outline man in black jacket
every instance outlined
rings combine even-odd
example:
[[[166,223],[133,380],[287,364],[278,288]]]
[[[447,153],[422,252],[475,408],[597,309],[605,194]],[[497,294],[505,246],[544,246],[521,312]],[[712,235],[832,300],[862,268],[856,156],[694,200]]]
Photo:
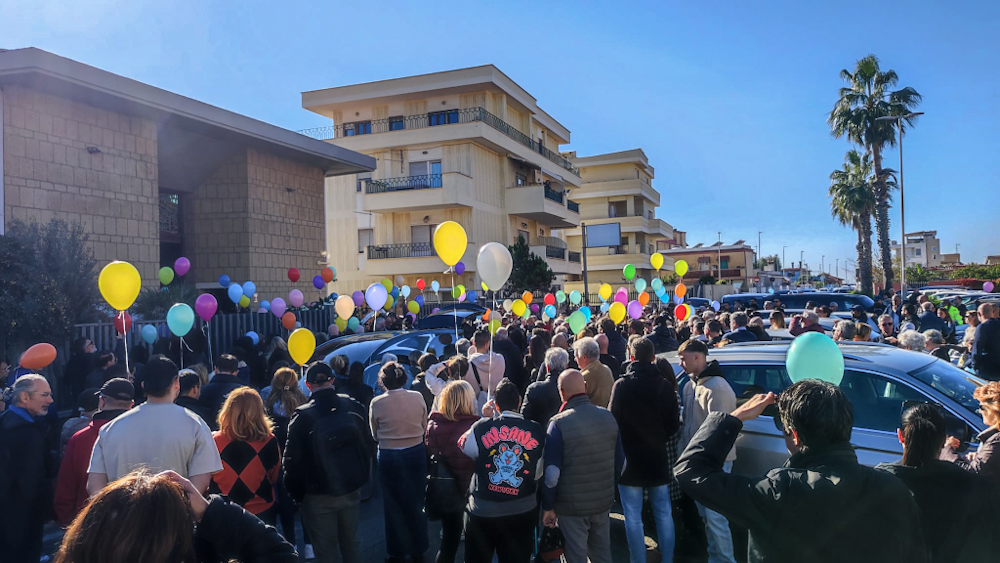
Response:
[[[982,378],[993,381],[1000,380],[1000,321],[997,317],[997,305],[989,303],[982,303],[977,310],[980,322],[976,329],[972,352],[973,356],[973,363],[977,374]]]
[[[505,363],[505,370],[504,377],[517,385],[518,389],[523,393],[527,385],[528,377],[524,369],[524,364],[523,355],[516,344],[509,339],[507,329],[503,327],[496,330],[492,345],[492,351],[503,356]]]
[[[742,312],[736,312],[731,315],[730,322],[731,331],[722,338],[723,345],[732,343],[757,341],[757,337],[747,329],[749,319],[746,313]]]
[[[604,318],[600,324],[600,332],[607,336],[609,344],[608,349],[608,353],[616,359],[619,366],[628,360],[627,347],[627,343],[625,339],[618,330],[614,322],[609,318]],[[613,371],[613,375],[617,372]]]
[[[634,345],[634,359],[624,377],[613,384],[609,409],[618,423],[625,457],[628,461],[618,484],[625,520],[626,537],[632,561],[643,561],[646,557],[642,519],[643,493],[648,492],[655,520],[659,550],[669,561],[674,549],[674,523],[672,518],[669,485],[672,475],[667,448],[673,444],[669,441],[680,429],[680,416],[676,384],[671,385],[655,366],[655,348],[651,337],[639,339]]]
[[[527,419],[538,423],[543,429],[547,428],[550,418],[558,412],[562,402],[558,388],[558,377],[567,368],[569,355],[564,349],[554,347],[547,349],[544,360],[544,366],[549,374],[546,379],[533,383],[527,388],[521,408],[521,414]]]
[[[757,417],[776,400],[774,393],[758,395],[728,415],[721,412],[711,413],[679,459],[674,471],[682,488],[696,500],[725,515],[731,522],[749,529],[749,561],[816,562],[870,561],[910,563],[926,561],[927,555],[922,542],[918,509],[905,485],[893,476],[859,464],[850,441],[854,415],[849,401],[837,386],[816,380],[804,380],[793,384],[781,393],[776,421],[780,421],[791,456],[783,467],[771,471],[763,478],[724,473],[722,466],[744,423]]]
[[[338,395],[333,385],[334,375],[332,369],[324,362],[315,362],[307,368],[306,383],[311,393],[309,402],[295,410],[290,420],[283,467],[284,484],[289,494],[301,508],[304,527],[309,534],[318,561],[336,561],[338,552],[344,563],[360,562],[357,539],[361,487],[368,481],[368,465],[363,460],[370,460],[374,442],[371,437],[364,408],[356,401],[345,395]],[[358,432],[344,432],[343,436],[330,437],[340,446],[334,453],[328,452],[324,463],[324,452],[316,451],[314,431],[330,417],[343,417],[346,424],[353,422]],[[337,459],[332,465],[328,462],[332,458]],[[350,436],[362,438],[352,440]]]
[[[678,350],[679,344],[674,336],[673,329],[668,324],[668,318],[664,314],[655,319],[653,332],[648,337],[655,347],[656,354]]]
[[[609,347],[609,340],[606,334],[600,333],[595,338],[600,348],[600,361],[611,370],[613,379],[616,380],[620,377],[621,369],[621,363],[608,353]]]
[[[217,360],[215,366],[215,374],[208,383],[200,391],[200,401],[211,415],[213,420],[217,417],[228,395],[234,390],[245,385],[238,379],[239,365],[239,360],[231,354],[223,354]]]
[[[217,414],[199,400],[202,388],[200,376],[192,370],[188,369],[184,369],[179,372],[179,379],[180,389],[178,397],[174,400],[175,404],[179,405],[196,414],[206,422],[210,429],[214,431],[218,430]]]

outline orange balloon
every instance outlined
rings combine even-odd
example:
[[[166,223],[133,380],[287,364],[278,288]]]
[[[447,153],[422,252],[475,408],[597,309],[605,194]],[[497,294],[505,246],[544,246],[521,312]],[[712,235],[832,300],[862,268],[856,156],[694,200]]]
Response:
[[[646,306],[648,304],[650,297],[649,299],[649,295],[647,292],[643,291],[644,292],[640,292],[638,297],[638,301],[642,306]]]
[[[526,305],[530,305],[532,301],[533,297],[532,293],[527,291],[525,292],[524,292],[522,296],[522,300]]]
[[[488,308],[482,316],[482,318],[484,322],[488,322],[489,321],[489,317],[491,313],[491,309]]]
[[[282,317],[282,324],[285,329],[290,330],[294,329],[296,320],[294,313],[290,312],[286,312]]]
[[[20,363],[21,367],[32,370],[40,370],[52,364],[56,357],[57,352],[53,345],[46,343],[39,343],[28,348],[22,355],[20,359]]]
[[[687,287],[682,283],[678,283],[675,288],[675,294],[680,297],[684,297],[686,295],[687,291]]]
[[[332,269],[328,267],[324,267],[321,272],[321,277],[325,283],[331,283],[334,277],[334,273]]]

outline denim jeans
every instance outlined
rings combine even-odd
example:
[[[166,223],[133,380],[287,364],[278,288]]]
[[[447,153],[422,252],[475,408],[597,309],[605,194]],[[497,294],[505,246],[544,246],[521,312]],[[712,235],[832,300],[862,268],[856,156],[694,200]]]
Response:
[[[424,511],[427,464],[425,449],[423,443],[402,450],[378,449],[378,475],[383,495],[386,545],[387,555],[394,558],[412,557],[418,560],[429,548],[427,517]]]
[[[699,513],[705,522],[705,529],[708,542],[708,563],[735,563],[734,551],[731,531],[730,531],[728,519],[724,516],[703,506],[701,503],[697,503]],[[724,472],[731,473],[733,462],[726,462],[723,467]]]
[[[631,563],[645,563],[647,558],[642,519],[643,493],[644,487],[618,485],[625,523],[625,528]],[[671,563],[673,559],[675,533],[671,507],[669,485],[647,487],[656,527],[658,548],[662,556],[662,563]]]

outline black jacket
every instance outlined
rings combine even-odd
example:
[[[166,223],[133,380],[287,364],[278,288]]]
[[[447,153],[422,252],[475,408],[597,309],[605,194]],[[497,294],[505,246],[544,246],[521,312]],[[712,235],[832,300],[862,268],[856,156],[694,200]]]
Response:
[[[983,478],[946,461],[935,461],[922,467],[911,467],[900,464],[881,464],[876,468],[895,476],[905,483],[910,490],[921,512],[921,524],[926,545],[934,562],[976,562],[1000,560],[1000,535],[995,533],[994,513],[1000,504],[997,490]]]
[[[672,468],[668,460],[668,444],[680,427],[679,397],[654,364],[633,362],[629,366],[624,376],[613,384],[609,408],[617,421],[627,464],[619,482],[625,486],[654,487],[668,484],[672,478]]]
[[[334,380],[334,385],[338,394],[346,395],[352,398],[364,407],[365,416],[367,417],[367,412],[374,395],[374,390],[368,385],[364,383],[354,383],[344,378],[339,377]]]
[[[279,534],[276,529],[263,523],[258,517],[246,511],[238,505],[227,502],[221,497],[212,495],[209,505],[196,529],[194,540],[194,546],[199,563],[219,563],[234,560],[246,563],[297,563],[299,559],[294,547]]]
[[[203,419],[212,431],[218,430],[217,416],[212,416],[218,413],[213,413],[206,405],[197,399],[186,396],[179,396],[174,402],[196,414]]]
[[[503,356],[505,361],[505,371],[504,376],[517,385],[519,390],[523,392],[527,385],[527,376],[524,369],[523,356],[516,344],[508,339],[499,340],[495,339],[492,344],[494,352]]]
[[[308,403],[301,406],[293,413],[288,428],[288,436],[284,451],[283,475],[285,487],[289,494],[297,503],[301,503],[306,494],[330,494],[326,484],[326,473],[320,460],[315,457],[313,450],[312,431],[318,418],[327,414],[334,408],[347,410],[359,415],[358,422],[359,430],[368,438],[370,453],[374,453],[375,441],[371,439],[367,413],[359,402],[346,395],[339,394],[332,387],[313,392]]]
[[[241,382],[237,376],[228,374],[216,373],[212,378],[209,383],[202,388],[199,400],[211,414],[213,419],[217,417],[228,395],[234,390],[245,385]]]
[[[764,328],[756,326],[748,326],[747,329],[750,332],[756,337],[757,341],[771,341],[772,339],[770,335],[766,331]]]
[[[656,327],[647,337],[653,342],[655,349],[655,353],[659,354],[666,352],[675,351],[679,348],[679,344],[674,337],[672,329],[664,324]]]
[[[600,361],[611,370],[613,379],[617,380],[620,376],[621,372],[621,362],[617,362],[616,358],[608,354],[600,354]]]
[[[750,342],[757,341],[756,335],[745,328],[742,330],[736,330],[725,334],[722,340],[729,343]]]
[[[420,393],[424,399],[426,407],[428,413],[432,412],[432,407],[435,396],[427,385],[425,372],[421,372],[415,376],[410,386],[410,390],[415,391]]]
[[[692,439],[675,467],[675,475],[682,488],[697,501],[727,517],[732,523],[749,529],[748,561],[810,562],[814,563],[860,561],[913,563],[927,561],[928,555],[923,546],[918,509],[904,483],[883,472],[860,465],[850,444],[846,442],[793,455],[782,468],[772,470],[765,477],[751,477],[723,472],[724,462],[742,428],[741,420],[718,411],[710,415]]]
[[[1000,319],[989,319],[976,327],[973,349],[973,364],[979,377],[990,380],[1000,380]]]
[[[38,563],[42,554],[44,523],[51,518],[53,509],[53,493],[52,484],[56,469],[47,435],[47,425],[45,421],[29,422],[10,409],[0,414],[0,500],[3,507],[0,511],[0,558],[6,563]]]
[[[608,353],[616,359],[619,366],[628,360],[627,345],[627,341],[618,330],[616,330],[606,334],[609,342]]]
[[[526,390],[520,413],[527,419],[538,423],[543,429],[547,429],[550,418],[559,412],[562,402],[558,388],[556,377],[550,377],[542,381],[532,383]]]

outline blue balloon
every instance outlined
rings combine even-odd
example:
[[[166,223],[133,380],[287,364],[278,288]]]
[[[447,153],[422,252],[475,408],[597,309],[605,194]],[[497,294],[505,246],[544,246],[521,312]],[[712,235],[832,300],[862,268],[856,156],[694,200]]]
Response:
[[[411,292],[411,288],[407,285],[403,285],[400,289],[400,292],[404,298],[410,297],[409,296]]]
[[[393,285],[390,295],[393,297],[394,301],[398,299],[399,297],[399,288]]]
[[[147,324],[142,327],[141,332],[142,339],[149,344],[153,344],[156,340],[158,335],[157,334],[156,328],[152,325]]]
[[[219,285],[222,287],[227,287],[230,285],[231,281],[229,276],[224,274],[219,277]]]
[[[246,336],[250,338],[255,346],[259,344],[259,336],[255,331],[250,331],[246,333]]]
[[[259,309],[266,311],[270,311],[270,302],[266,300],[262,300],[259,305]]]
[[[589,323],[592,317],[592,312],[589,306],[585,306],[579,310],[583,313],[587,320]]]
[[[474,290],[469,290],[467,293],[467,300],[470,302],[474,302],[477,300],[478,296],[476,291]]]
[[[179,337],[183,337],[190,331],[193,326],[195,317],[194,312],[188,304],[178,303],[172,306],[168,311],[166,319],[168,327],[173,334]]]
[[[424,299],[422,295],[419,295],[415,297],[414,301],[418,303],[419,306],[423,307],[424,305]]]
[[[721,304],[717,301],[713,301],[711,304],[712,308],[717,312],[721,309]]]
[[[323,277],[316,275],[318,276],[314,276],[313,280],[313,284],[314,286],[317,290],[321,290],[325,284],[325,283],[322,278]]]
[[[432,280],[431,287],[434,292],[438,292],[440,288],[440,284],[437,280],[433,281]]]
[[[609,303],[605,301],[600,307],[600,311],[603,313],[607,313],[610,307]]]
[[[229,298],[234,304],[238,304],[241,299],[244,295],[242,287],[239,284],[233,283],[228,286],[227,294]]]
[[[547,305],[544,310],[545,314],[549,316],[551,318],[555,318],[557,314],[556,307],[553,305]]]
[[[365,293],[365,299],[369,307],[377,311],[382,308],[387,301],[388,293],[385,288],[381,283],[372,283],[367,289]]]
[[[682,296],[676,295],[674,297],[674,302],[678,305],[682,304],[684,300],[684,298]]]
[[[666,290],[661,284],[660,288],[655,290],[655,295],[662,300],[663,296],[666,294]]]
[[[845,365],[844,359],[839,347],[829,336],[816,332],[807,332],[795,338],[786,353],[786,366],[789,377],[793,383],[809,378],[822,380],[836,385],[840,384],[843,378]]]
[[[244,295],[252,300],[256,292],[256,288],[255,284],[251,281],[247,281],[242,284],[242,291],[243,295]]]

